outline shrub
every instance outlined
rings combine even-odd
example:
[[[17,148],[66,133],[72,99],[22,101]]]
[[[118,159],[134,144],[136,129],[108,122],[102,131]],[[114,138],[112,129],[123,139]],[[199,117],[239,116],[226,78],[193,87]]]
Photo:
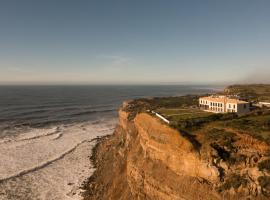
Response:
[[[258,181],[260,185],[262,188],[262,193],[267,196],[270,196],[270,177],[268,176],[260,176],[258,179]]]
[[[266,160],[265,160],[259,163],[258,166],[259,170],[261,171],[265,170],[269,172],[270,172],[270,159]]]
[[[241,176],[238,174],[232,174],[225,182],[225,183],[218,188],[221,191],[228,190],[232,188],[237,189],[242,185],[245,186],[247,185],[248,181],[245,177]]]

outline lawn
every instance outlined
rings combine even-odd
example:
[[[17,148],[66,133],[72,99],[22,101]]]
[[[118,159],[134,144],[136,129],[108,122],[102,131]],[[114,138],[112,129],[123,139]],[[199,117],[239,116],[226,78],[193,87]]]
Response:
[[[264,109],[257,109],[246,115],[238,116],[234,113],[218,114],[207,112],[198,109],[198,100],[199,96],[195,95],[186,95],[188,96],[158,98],[142,99],[138,99],[131,102],[125,110],[129,112],[129,119],[131,120],[135,117],[137,113],[143,112],[147,112],[147,110],[152,110],[162,115],[170,121],[170,126],[183,132],[183,131],[191,135],[195,135],[202,132],[207,134],[208,129],[205,127],[211,127],[211,129],[224,130],[229,129],[236,133],[246,133],[266,142],[270,143],[270,110]],[[242,95],[247,97],[250,96],[260,99],[264,98],[269,95],[268,90],[269,89],[268,85],[260,86],[256,85],[254,86],[235,86],[229,87],[231,93],[242,93]]]
[[[213,113],[206,112],[198,109],[196,108],[161,108],[156,111],[171,121],[180,121],[190,119],[207,117],[211,115],[213,115]]]
[[[169,108],[163,107],[155,110],[169,120],[171,126],[181,131],[185,131],[192,135],[195,135],[200,132],[205,132],[206,135],[212,129],[219,130],[225,130],[228,128],[234,132],[241,133],[245,133],[250,135],[258,139],[266,142],[270,144],[270,110],[260,110],[252,112],[246,115],[237,116],[236,114],[219,114],[202,111],[194,106],[187,107],[185,106],[181,107],[179,106],[174,108],[170,107]]]

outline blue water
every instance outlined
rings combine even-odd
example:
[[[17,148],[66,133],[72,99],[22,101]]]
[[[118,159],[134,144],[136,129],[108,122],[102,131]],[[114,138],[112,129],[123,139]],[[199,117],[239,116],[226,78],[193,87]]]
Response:
[[[211,86],[204,86],[162,85],[151,86],[149,85],[143,85],[139,86],[0,86],[0,130],[7,129],[15,127],[27,126],[34,127],[45,126],[49,124],[60,123],[66,123],[91,120],[101,117],[109,117],[117,115],[117,110],[124,100],[128,100],[136,98],[158,96],[177,96],[189,94],[198,94],[207,93],[220,88]]]

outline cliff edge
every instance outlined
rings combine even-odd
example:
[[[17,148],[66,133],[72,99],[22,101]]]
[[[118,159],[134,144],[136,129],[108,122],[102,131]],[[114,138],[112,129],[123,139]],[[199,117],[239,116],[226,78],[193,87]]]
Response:
[[[113,135],[103,138],[101,142],[96,146],[93,153],[92,160],[97,170],[94,173],[85,184],[86,191],[84,195],[85,200],[96,199],[159,199],[163,200],[172,199],[186,199],[190,200],[207,199],[269,199],[270,191],[270,176],[269,171],[260,169],[260,166],[269,164],[269,145],[265,142],[243,133],[232,133],[229,129],[206,133],[207,128],[201,130],[194,136],[189,135],[165,124],[157,118],[146,112],[130,113],[126,108],[133,103],[125,103],[119,112],[119,122]]]

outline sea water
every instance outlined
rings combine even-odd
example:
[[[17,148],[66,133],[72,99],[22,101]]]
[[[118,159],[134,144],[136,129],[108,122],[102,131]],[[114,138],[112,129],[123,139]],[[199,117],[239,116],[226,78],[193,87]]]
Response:
[[[0,200],[12,199],[43,200],[58,200],[81,199],[81,185],[86,178],[90,177],[94,170],[89,159],[91,155],[91,151],[96,142],[95,138],[113,133],[114,128],[117,122],[117,111],[123,101],[137,98],[157,96],[176,96],[188,94],[197,94],[208,93],[220,89],[220,87],[204,86],[165,85],[161,86],[146,85],[136,86],[115,86],[0,86]]]

